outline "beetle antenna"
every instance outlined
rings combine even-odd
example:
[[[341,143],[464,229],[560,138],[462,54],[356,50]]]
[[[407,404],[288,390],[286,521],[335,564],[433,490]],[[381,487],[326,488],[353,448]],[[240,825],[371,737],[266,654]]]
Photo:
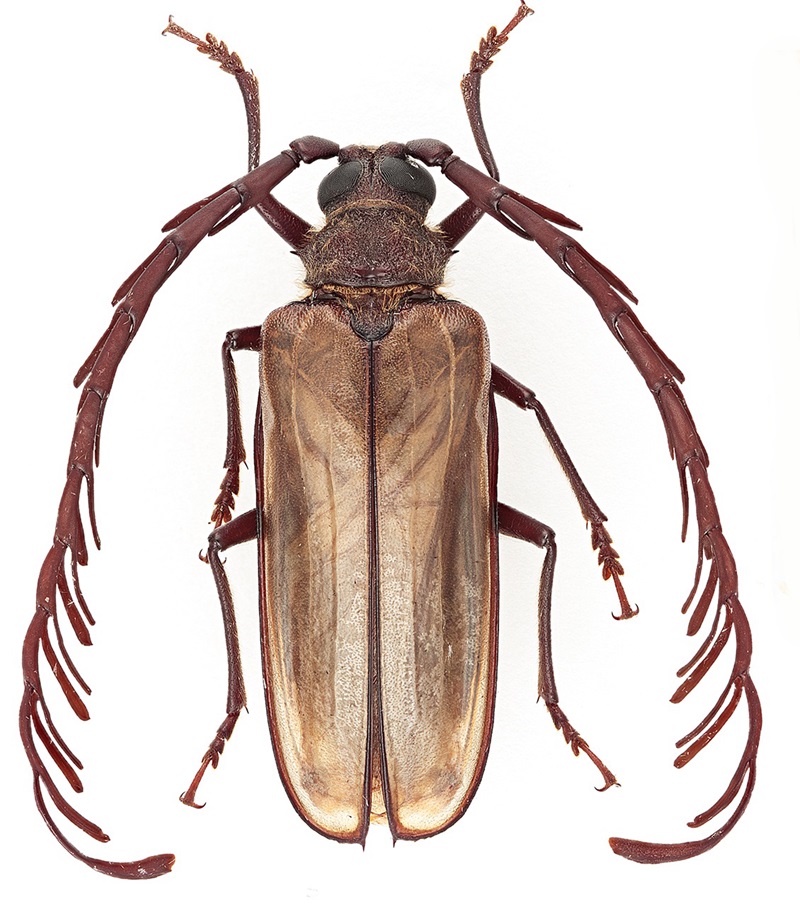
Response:
[[[472,133],[482,160],[490,176],[494,179],[499,179],[499,172],[489,144],[482,118],[480,103],[480,86],[482,75],[492,64],[492,59],[507,41],[510,33],[519,23],[534,11],[523,2],[512,19],[500,33],[493,25],[489,30],[485,38],[481,38],[478,51],[472,53],[470,68],[461,81],[461,88]]]

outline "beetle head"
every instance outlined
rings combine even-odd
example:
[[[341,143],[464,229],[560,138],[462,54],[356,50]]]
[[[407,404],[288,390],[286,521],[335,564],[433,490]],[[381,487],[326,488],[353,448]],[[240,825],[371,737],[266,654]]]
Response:
[[[322,180],[318,192],[318,203],[328,217],[337,209],[344,205],[371,202],[386,201],[404,205],[417,212],[424,218],[434,200],[436,192],[435,182],[427,170],[408,158],[405,146],[399,143],[388,143],[376,148],[353,145],[341,149],[339,156],[339,165]]]
[[[318,193],[319,203],[326,216],[325,225],[309,234],[307,243],[297,251],[306,269],[306,283],[314,288],[330,285],[352,287],[374,287],[407,286],[433,288],[440,286],[451,252],[441,232],[426,225],[425,218],[435,196],[435,182],[427,170],[409,159],[405,144],[387,143],[379,147],[347,146],[339,152],[339,165],[322,180]]]

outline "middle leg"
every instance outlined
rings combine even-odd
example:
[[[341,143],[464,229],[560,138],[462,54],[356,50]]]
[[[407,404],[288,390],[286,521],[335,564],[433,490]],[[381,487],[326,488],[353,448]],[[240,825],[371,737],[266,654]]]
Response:
[[[624,573],[618,554],[612,546],[612,540],[605,526],[606,518],[586,487],[545,409],[532,391],[497,366],[492,365],[491,380],[493,392],[525,410],[532,410],[536,415],[543,432],[571,486],[586,523],[591,527],[591,539],[592,549],[598,551],[598,561],[601,566],[603,579],[612,578],[621,607],[621,614],[613,617],[618,620],[631,618],[639,612],[638,606],[631,607],[620,578]]]

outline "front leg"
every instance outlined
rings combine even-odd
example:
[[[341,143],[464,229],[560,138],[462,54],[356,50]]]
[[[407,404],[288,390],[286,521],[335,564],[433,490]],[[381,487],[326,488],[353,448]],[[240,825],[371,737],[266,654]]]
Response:
[[[234,77],[242,94],[247,121],[248,139],[248,171],[252,171],[259,165],[261,132],[260,121],[260,106],[258,82],[253,72],[246,70],[239,55],[229,50],[224,41],[219,41],[209,33],[204,41],[181,27],[170,17],[163,34],[173,34],[193,44],[213,61],[219,64],[221,69]],[[286,207],[271,194],[267,194],[254,208],[276,232],[296,250],[302,247],[311,228],[310,224]]]

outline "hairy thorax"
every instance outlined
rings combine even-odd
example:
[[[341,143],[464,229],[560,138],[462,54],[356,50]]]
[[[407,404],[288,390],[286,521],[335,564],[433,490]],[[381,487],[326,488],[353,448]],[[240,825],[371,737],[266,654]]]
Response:
[[[306,269],[305,282],[313,289],[332,284],[350,287],[393,287],[403,285],[414,285],[434,289],[442,283],[446,265],[451,253],[442,235],[427,225],[419,212],[402,204],[385,199],[359,199],[352,203],[343,205],[328,215],[325,225],[312,233],[308,242],[298,253]]]

